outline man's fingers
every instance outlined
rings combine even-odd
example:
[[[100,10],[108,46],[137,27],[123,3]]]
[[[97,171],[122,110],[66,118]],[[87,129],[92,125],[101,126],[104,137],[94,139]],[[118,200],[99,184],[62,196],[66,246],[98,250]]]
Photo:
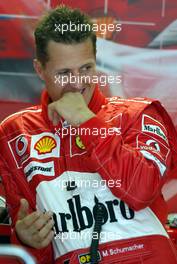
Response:
[[[21,220],[28,215],[29,205],[27,200],[23,198],[23,199],[20,200],[20,207],[18,212],[18,216],[17,219],[20,220]]]
[[[50,231],[44,240],[41,242],[40,247],[41,248],[43,248],[49,245],[49,244],[52,240],[54,236],[54,231]]]
[[[26,217],[23,222],[23,225],[25,225],[25,227],[30,229],[32,227],[34,230],[37,230],[35,226],[34,225],[34,229],[33,226],[33,225],[41,216],[42,215],[44,214],[38,211],[36,211],[32,213],[27,216]]]
[[[55,126],[59,123],[60,119],[60,117],[58,113],[56,112],[55,108],[55,104],[53,103],[49,105],[48,108],[48,117],[49,119],[53,124]]]
[[[54,110],[52,106],[52,105],[51,103],[48,107],[48,117],[51,122],[53,122],[54,114]]]
[[[29,226],[30,226],[29,230],[31,234],[33,234],[37,232],[47,225],[48,221],[50,221],[53,214],[49,212],[48,212],[44,214],[42,213],[40,214],[40,218],[39,216],[34,222],[34,219],[25,219],[25,221],[28,225]],[[33,220],[33,223],[30,223],[30,221],[31,221]]]
[[[52,230],[52,229],[54,225],[54,223],[52,219],[48,221],[44,227],[43,225],[43,228],[37,233],[33,235],[34,240],[36,240],[38,242],[42,242],[48,235]]]
[[[60,117],[55,111],[53,114],[53,125],[56,126],[59,122],[60,121]]]

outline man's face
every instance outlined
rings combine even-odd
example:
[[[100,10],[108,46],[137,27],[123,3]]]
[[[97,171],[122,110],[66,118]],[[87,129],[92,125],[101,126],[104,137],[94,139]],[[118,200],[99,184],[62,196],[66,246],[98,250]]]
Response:
[[[38,61],[38,68],[37,72],[39,73],[39,69],[40,67],[40,76],[45,82],[48,93],[53,102],[60,99],[64,93],[69,92],[81,92],[87,105],[88,105],[92,96],[96,84],[91,83],[91,77],[96,74],[96,65],[95,56],[93,50],[93,45],[90,39],[87,40],[78,44],[68,44],[58,43],[51,40],[48,44],[47,50],[49,59],[44,68],[43,69]]]

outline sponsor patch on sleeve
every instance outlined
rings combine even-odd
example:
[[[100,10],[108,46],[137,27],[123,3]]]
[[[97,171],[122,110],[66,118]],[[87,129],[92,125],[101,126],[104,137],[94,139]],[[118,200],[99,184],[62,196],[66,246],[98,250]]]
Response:
[[[166,169],[166,164],[168,156],[170,152],[170,150],[167,146],[167,144],[163,141],[161,141],[158,140],[152,136],[145,134],[142,133],[138,135],[136,139],[136,148],[140,150],[140,151],[146,159],[153,160],[157,165],[161,173],[161,175],[163,175]],[[163,144],[162,142],[163,142],[165,143]]]
[[[26,176],[28,182],[31,181],[34,176],[38,174],[40,175],[49,176],[54,176],[54,163],[53,161],[45,163],[33,161],[31,162],[24,168],[24,172]]]
[[[164,140],[167,144],[168,142],[167,135],[167,131],[165,127],[158,121],[151,117],[145,114],[142,117],[142,132],[144,132],[152,135],[156,137],[154,138],[158,138]]]
[[[42,160],[42,159],[54,157],[59,157],[60,155],[60,138],[52,133],[45,132],[40,134],[34,135],[31,138],[30,157]]]
[[[162,176],[163,176],[165,171],[166,171],[166,166],[161,162],[160,161],[160,160],[155,157],[155,156],[148,152],[143,150],[139,151],[142,153],[144,157],[155,162],[157,165],[159,169]]]
[[[160,141],[156,139],[154,139],[154,137],[149,136],[142,133],[138,135],[136,141],[137,146],[135,147],[138,149],[147,151],[154,155],[158,158],[163,162],[167,162],[166,161],[170,152],[170,150],[167,146],[167,144],[163,144],[162,141]]]
[[[12,155],[16,164],[17,168],[21,168],[23,163],[29,159],[29,149],[31,141],[31,137],[29,135],[23,134],[21,134],[17,136],[9,141],[8,142],[9,148]]]

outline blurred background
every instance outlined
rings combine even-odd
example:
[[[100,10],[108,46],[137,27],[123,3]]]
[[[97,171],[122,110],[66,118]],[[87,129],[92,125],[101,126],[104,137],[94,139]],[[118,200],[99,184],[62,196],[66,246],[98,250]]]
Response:
[[[12,0],[8,1],[0,0],[0,107],[1,105],[0,117],[1,121],[5,116],[29,105],[38,103],[40,99],[40,94],[44,85],[38,78],[33,70],[32,61],[34,57],[34,47],[33,32],[38,18],[42,13],[59,4],[63,3],[72,7],[80,8],[92,17],[94,23],[100,24],[121,23],[121,32],[116,31],[103,33],[97,32],[98,37],[97,50],[97,65],[98,71],[108,74],[121,75],[122,79],[121,85],[115,83],[101,87],[106,95],[117,95],[125,97],[152,97],[161,100],[171,117],[177,129],[177,29],[177,0],[79,0]],[[177,212],[177,180],[175,178],[164,187],[164,194],[169,206],[169,212]]]

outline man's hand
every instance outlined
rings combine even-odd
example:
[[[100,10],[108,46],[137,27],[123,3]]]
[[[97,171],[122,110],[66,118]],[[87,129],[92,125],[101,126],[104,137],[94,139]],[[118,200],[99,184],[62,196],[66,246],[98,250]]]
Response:
[[[53,233],[52,228],[54,225],[54,221],[50,218],[52,217],[52,213],[44,213],[36,211],[30,214],[28,214],[28,210],[29,206],[27,200],[25,199],[21,199],[21,204],[18,212],[18,216],[15,227],[16,232],[21,242],[27,245],[37,249],[43,248],[47,246],[51,241],[54,235],[54,231]]]
[[[57,101],[54,102],[48,105],[48,114],[49,118],[53,123],[53,125],[57,125],[61,116],[65,120],[71,125],[74,126],[78,126],[91,118],[95,116],[95,114],[90,110],[86,104],[82,95],[80,92],[67,92]]]

